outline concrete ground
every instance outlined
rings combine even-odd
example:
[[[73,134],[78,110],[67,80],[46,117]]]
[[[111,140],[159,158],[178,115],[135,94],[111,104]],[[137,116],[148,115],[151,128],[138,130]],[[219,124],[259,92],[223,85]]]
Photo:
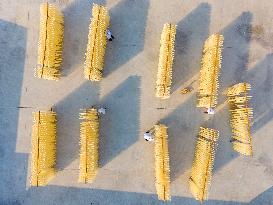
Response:
[[[150,128],[159,120],[169,127],[169,145],[171,172],[171,187],[172,201],[168,204],[199,204],[189,192],[188,183],[198,129],[201,125],[217,129],[220,133],[219,143],[209,198],[204,204],[231,205],[245,204],[266,205],[273,204],[273,37],[273,1],[263,0],[209,0],[205,1],[195,0],[110,0],[99,2],[106,4],[109,9],[111,18],[111,29],[116,39],[107,45],[105,60],[104,79],[99,83],[87,82],[83,77],[83,66],[92,4],[92,0],[55,0],[65,14],[65,30],[62,75],[60,82],[54,82],[33,78],[34,70],[37,60],[37,49],[39,25],[39,5],[42,0],[0,0],[0,7],[0,179],[0,204],[4,205],[55,204],[75,205],[128,204],[164,204],[157,199],[154,181],[154,145],[143,140],[143,132]],[[32,115],[33,110],[46,109],[53,106],[58,115],[57,164],[58,174],[46,187],[29,187],[29,168]],[[213,32],[220,32],[225,36],[219,94],[219,102],[214,117],[205,116],[201,110],[196,108],[196,95],[203,41]],[[231,134],[228,109],[224,92],[228,86],[241,81],[251,82],[252,88],[252,97],[251,104],[254,109],[252,132],[254,148],[254,157],[240,156],[232,150],[230,141]],[[86,185],[77,183],[79,156],[79,125],[78,114],[80,109],[92,105],[105,106],[109,108],[108,112],[101,120],[100,147],[100,170],[94,183]],[[158,59],[160,34],[165,22],[177,23],[177,31],[175,59],[173,70],[172,94],[170,99],[162,101],[155,98],[154,93]],[[190,85],[195,89],[187,95],[179,95],[179,89]]]

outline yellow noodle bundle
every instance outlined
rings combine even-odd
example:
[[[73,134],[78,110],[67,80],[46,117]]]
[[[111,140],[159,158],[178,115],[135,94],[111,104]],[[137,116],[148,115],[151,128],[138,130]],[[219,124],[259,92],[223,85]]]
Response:
[[[43,3],[40,8],[40,31],[38,49],[38,64],[36,70],[35,76],[45,79],[50,80],[58,80],[60,77],[60,69],[62,61],[63,34],[64,32],[64,19],[62,13],[53,5],[47,3]]]
[[[230,122],[232,130],[233,135],[232,137],[233,149],[238,152],[244,155],[248,155],[249,156],[253,154],[252,147],[252,139],[250,131],[250,121],[253,115],[253,109],[248,107],[248,101],[251,97],[252,96],[248,96],[248,92],[251,88],[250,84],[246,83],[239,83],[229,88],[227,94],[230,107],[230,118],[231,116]]]
[[[31,186],[42,186],[46,185],[49,181],[55,174],[56,152],[56,113],[52,111],[39,111],[34,113],[33,112],[34,119],[34,123],[32,129],[32,148],[31,171]]]
[[[107,41],[106,36],[106,31],[109,25],[110,17],[109,17],[107,9],[101,5],[93,4],[92,13],[92,17],[91,22],[89,26],[88,45],[87,46],[86,57],[84,69],[84,78],[93,81],[99,81],[102,79],[102,75],[106,45]]]
[[[160,98],[165,99],[170,97],[170,92],[172,80],[172,68],[174,56],[175,37],[176,33],[176,25],[170,24],[164,24],[163,30],[161,35],[160,46],[160,50],[158,68],[157,78],[156,85],[156,97]]]
[[[97,110],[94,108],[90,108],[92,109],[87,109],[80,113],[80,118],[82,121],[80,125],[80,163],[79,167],[80,171],[79,176],[79,182],[85,182],[83,183],[92,182],[96,176],[98,168],[98,161],[99,131],[99,118]]]
[[[197,99],[197,107],[212,108],[216,106],[217,104],[217,92],[219,85],[218,80],[218,76],[221,68],[222,50],[223,42],[224,38],[222,35],[218,34],[213,34],[215,35],[212,35],[205,41],[203,49],[203,55],[201,65],[199,81],[199,89]]]
[[[217,142],[219,135],[218,131],[213,129],[206,128],[200,127],[200,129],[195,150],[195,156],[192,167],[191,176],[189,180],[190,191],[196,199],[197,200],[201,201],[201,202],[207,198],[209,188],[211,180],[215,154]]]
[[[171,199],[170,192],[170,170],[169,161],[168,142],[167,127],[162,124],[158,124],[160,125],[155,125],[155,169],[156,183],[155,183],[159,201],[160,200],[169,200]]]

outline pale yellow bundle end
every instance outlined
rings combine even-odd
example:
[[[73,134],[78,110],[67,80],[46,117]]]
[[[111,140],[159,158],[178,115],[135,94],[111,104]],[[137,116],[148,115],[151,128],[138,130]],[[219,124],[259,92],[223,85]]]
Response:
[[[218,78],[221,67],[222,52],[223,42],[224,39],[223,35],[217,34],[213,34],[215,35],[212,35],[205,41],[203,49],[203,55],[201,65],[199,81],[199,89],[197,99],[197,107],[211,108],[216,107],[217,103],[217,96],[218,86],[219,88]]]
[[[94,108],[90,108],[92,109],[87,109],[80,113],[80,118],[82,121],[80,124],[80,160],[79,171],[80,169],[79,176],[79,182],[83,182],[85,183],[92,182],[96,176],[98,168],[98,161],[99,131],[99,118],[97,110]]]
[[[168,142],[167,127],[162,124],[158,124],[160,125],[155,125],[155,176],[156,180],[155,184],[159,200],[171,200],[170,191],[170,170],[169,161]]]
[[[52,111],[48,111],[44,112],[43,111],[39,111],[34,113],[33,112],[34,122],[32,129],[32,149],[31,154],[32,152],[31,167],[31,186],[42,186],[46,185],[55,174],[56,152],[56,113]]]
[[[102,79],[102,75],[104,63],[104,58],[107,40],[106,35],[106,31],[109,25],[110,19],[110,17],[106,8],[100,5],[94,4],[93,3],[92,13],[92,17],[91,22],[89,26],[88,45],[87,46],[86,57],[84,69],[84,78],[93,81],[99,81]]]
[[[40,30],[38,48],[38,63],[35,74],[36,77],[49,80],[58,80],[60,77],[60,69],[62,61],[63,34],[64,32],[64,21],[63,14],[53,5],[46,3],[41,4],[40,11]]]
[[[164,24],[163,30],[161,35],[160,46],[160,50],[158,68],[157,78],[156,85],[156,92],[155,96],[160,98],[165,99],[170,97],[170,92],[172,80],[172,68],[174,56],[175,37],[176,33],[176,25],[170,24]]]
[[[250,120],[251,120],[253,116],[253,111],[251,107],[250,109],[248,105],[248,101],[251,97],[252,96],[248,96],[248,92],[251,88],[250,84],[246,83],[239,83],[229,88],[227,94],[230,107],[230,123],[232,130],[233,135],[232,137],[233,149],[238,152],[244,155],[251,156],[253,155],[252,143],[252,139],[250,129]]]
[[[219,135],[218,131],[213,129],[206,128],[200,127],[200,129],[195,150],[195,156],[192,167],[191,176],[189,180],[189,182],[190,190],[192,194],[196,199],[202,202],[203,201],[207,198],[208,194],[208,190],[210,185],[212,174],[213,167],[216,148],[216,143],[218,139]]]

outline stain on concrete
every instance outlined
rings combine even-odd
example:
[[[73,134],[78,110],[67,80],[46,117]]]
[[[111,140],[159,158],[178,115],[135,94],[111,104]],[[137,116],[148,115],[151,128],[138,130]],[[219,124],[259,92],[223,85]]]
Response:
[[[264,48],[271,51],[273,48],[273,32],[267,32],[263,25],[254,25],[252,28],[252,39],[255,40]]]
[[[265,174],[268,176],[273,176],[273,163],[271,159],[268,155],[264,154],[265,155],[260,156],[258,159],[259,164],[265,167],[264,171],[264,175]]]

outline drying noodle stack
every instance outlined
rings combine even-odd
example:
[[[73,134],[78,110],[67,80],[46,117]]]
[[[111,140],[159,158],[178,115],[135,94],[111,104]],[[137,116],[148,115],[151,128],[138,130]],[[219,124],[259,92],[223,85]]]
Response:
[[[86,79],[93,81],[99,81],[102,79],[102,75],[106,45],[107,40],[106,37],[106,31],[109,25],[110,17],[109,17],[107,9],[101,5],[93,4],[92,15],[91,24],[90,22],[89,28],[88,43],[87,47],[85,64],[84,69],[84,75]]]
[[[213,129],[206,128],[200,127],[200,129],[195,150],[195,158],[193,162],[192,170],[190,179],[189,180],[190,190],[193,195],[197,200],[202,201],[207,198],[208,193],[208,189],[211,181],[213,167],[215,155],[216,148],[217,144],[216,143],[218,139],[219,135],[218,131]]]
[[[252,108],[249,108],[248,103],[249,99],[252,97],[248,95],[248,92],[251,88],[250,84],[246,83],[239,83],[229,88],[227,94],[230,107],[230,122],[232,130],[233,135],[232,137],[233,149],[238,152],[245,155],[252,155],[252,140],[250,130],[250,121],[253,115],[253,111]]]
[[[219,86],[218,81],[218,77],[221,67],[222,51],[223,41],[224,37],[222,35],[218,34],[213,34],[215,35],[212,35],[205,41],[203,49],[203,55],[201,65],[199,81],[199,91],[198,96],[197,107],[212,108],[216,106],[217,104],[217,91]]]
[[[92,109],[87,109],[80,113],[80,118],[82,121],[80,125],[80,163],[79,167],[80,171],[79,176],[79,182],[85,182],[83,183],[92,182],[96,176],[98,168],[98,161],[99,131],[99,118],[97,110],[94,108],[90,108]]]
[[[32,129],[32,148],[31,171],[31,186],[42,186],[46,185],[51,178],[55,175],[56,151],[56,113],[52,111],[39,111],[34,113],[33,112],[34,119],[34,123]]]
[[[53,5],[47,3],[43,3],[40,8],[40,30],[38,48],[38,63],[35,74],[36,77],[45,79],[50,80],[58,80],[60,77],[60,69],[62,61],[63,34],[64,32],[64,19],[62,13]]]
[[[169,161],[168,142],[167,127],[162,124],[158,124],[160,125],[155,125],[155,169],[156,183],[155,183],[159,201],[160,200],[169,200],[171,199],[170,192],[170,172]]]
[[[157,77],[156,86],[156,97],[160,98],[165,99],[170,97],[170,91],[172,80],[172,68],[174,56],[175,37],[176,33],[176,25],[170,24],[165,24],[161,35],[159,60]]]

